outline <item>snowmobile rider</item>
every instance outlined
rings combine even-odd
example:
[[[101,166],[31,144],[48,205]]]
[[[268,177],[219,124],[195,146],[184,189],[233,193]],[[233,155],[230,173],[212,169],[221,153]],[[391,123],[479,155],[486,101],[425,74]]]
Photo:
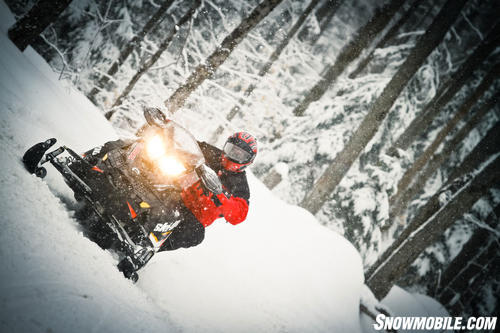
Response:
[[[257,142],[253,136],[245,132],[237,132],[228,138],[222,150],[204,142],[196,141],[190,133],[167,118],[156,108],[147,108],[144,112],[148,124],[144,128],[146,132],[138,132],[139,140],[120,140],[110,141],[86,152],[81,156],[64,145],[49,153],[45,153],[57,142],[54,138],[36,144],[25,152],[23,162],[28,171],[43,178],[47,171],[39,165],[49,162],[60,172],[74,193],[76,200],[82,204],[77,213],[88,237],[102,248],[115,250],[124,255],[117,267],[126,277],[136,281],[138,277],[136,271],[147,263],[156,252],[174,250],[182,247],[186,248],[200,244],[204,240],[205,228],[222,216],[233,225],[243,222],[247,217],[250,194],[245,170],[255,159],[257,152]],[[178,152],[180,161],[184,160],[188,169],[176,159],[170,160],[168,154]],[[174,171],[174,175],[179,175],[179,169],[183,178],[168,178],[169,171]],[[64,159],[56,158],[65,151],[70,155]],[[182,149],[185,140],[188,145]]]
[[[219,194],[215,194],[206,190],[200,180],[184,190],[181,194],[185,209],[180,208],[183,220],[175,229],[162,245],[159,251],[175,250],[181,247],[185,248],[198,245],[203,241],[206,227],[212,224],[217,218],[224,217],[226,221],[234,225],[241,223],[245,220],[248,212],[250,193],[245,171],[245,168],[252,164],[257,154],[257,141],[253,136],[245,132],[237,132],[228,138],[222,150],[215,147],[205,142],[197,142],[206,160],[206,165],[216,172],[222,184],[223,192]]]
[[[175,205],[175,210],[179,213],[181,222],[174,228],[157,251],[167,251],[196,246],[203,241],[206,227],[212,224],[217,218],[224,217],[228,223],[235,225],[245,221],[248,212],[250,195],[245,168],[252,164],[257,154],[257,141],[253,136],[245,132],[237,132],[228,138],[222,150],[215,147],[205,142],[196,141],[203,155],[205,163],[218,182],[217,193],[212,193],[200,179],[180,192],[179,202]],[[88,165],[94,165],[93,170],[99,171],[88,176],[91,179],[102,172],[96,165],[99,160],[106,159],[106,163],[113,159],[112,157],[107,158],[108,152],[125,149],[135,142],[131,140],[117,140],[108,142],[101,146],[88,151],[83,155],[88,164],[76,163],[71,163],[72,170],[82,177],[88,173]],[[92,223],[89,232],[92,239],[105,249],[111,247],[114,239],[106,236],[108,232],[101,232],[106,227],[99,223]],[[108,162],[117,165],[117,162]]]

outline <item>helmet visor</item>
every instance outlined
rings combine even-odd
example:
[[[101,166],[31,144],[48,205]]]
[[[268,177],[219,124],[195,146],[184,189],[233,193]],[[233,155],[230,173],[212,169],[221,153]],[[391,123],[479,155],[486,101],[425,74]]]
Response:
[[[252,155],[246,151],[230,142],[226,142],[226,143],[223,150],[227,157],[235,162],[243,164],[243,163],[247,163],[251,161]]]

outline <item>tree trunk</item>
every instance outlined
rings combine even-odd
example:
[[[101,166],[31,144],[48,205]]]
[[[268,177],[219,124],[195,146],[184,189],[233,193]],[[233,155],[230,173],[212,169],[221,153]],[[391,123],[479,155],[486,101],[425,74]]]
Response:
[[[279,57],[283,51],[300,28],[306,20],[308,16],[320,0],[312,0],[308,6],[301,15],[280,44],[279,44],[270,57],[260,70],[258,76],[262,77],[265,76],[274,63]],[[240,105],[234,105],[231,109],[226,118],[229,122],[237,115],[241,108],[245,103],[245,99],[241,98],[239,101]],[[219,126],[212,137],[210,142],[215,142],[222,133],[224,129],[224,126]],[[245,90],[244,94],[245,98],[250,96],[253,91],[256,87],[256,85],[252,84]]]
[[[406,150],[410,145],[420,134],[424,133],[426,129],[431,123],[435,117],[441,110],[460,89],[470,76],[475,69],[480,66],[493,50],[496,48],[500,41],[500,22],[498,22],[488,35],[468,58],[466,62],[461,65],[458,69],[438,90],[434,98],[429,102],[421,113],[421,116],[415,118],[400,137],[396,141],[392,147],[388,150],[388,154],[395,155],[398,149]]]
[[[264,178],[262,182],[266,185],[266,187],[270,190],[274,189],[282,180],[282,175],[278,172],[277,172],[275,168],[272,168],[267,174]]]
[[[465,243],[460,251],[448,265],[445,270],[439,283],[441,288],[438,292],[438,301],[449,309],[450,302],[457,294],[459,290],[464,291],[463,284],[467,284],[471,278],[473,269],[471,269],[473,264],[484,265],[484,256],[481,255],[489,252],[488,249],[494,242],[498,248],[498,243],[494,241],[494,237],[490,237],[491,231],[484,228],[479,227],[474,233],[470,239]],[[486,220],[486,224],[491,228],[495,229],[498,222],[498,217],[500,214],[500,205],[497,205],[495,209],[489,214]],[[493,257],[497,256],[495,251]]]
[[[329,67],[324,76],[306,95],[303,101],[294,109],[293,113],[297,116],[301,116],[312,102],[319,100],[328,89],[333,82],[337,79],[351,62],[358,57],[361,53],[376,37],[387,25],[395,14],[406,0],[391,0],[390,2],[377,10],[372,18],[362,27],[358,30],[355,36],[347,45],[342,48],[333,65]]]
[[[449,289],[454,288],[456,297],[444,303],[451,314],[458,315],[462,314],[466,307],[471,305],[475,306],[482,305],[478,302],[484,302],[484,300],[474,300],[485,284],[498,274],[500,262],[500,258],[497,254],[499,249],[499,243],[494,241],[489,243],[487,247],[482,249],[479,254],[475,257],[473,262],[469,263],[459,274],[453,281]],[[476,313],[476,315],[485,316],[484,310]],[[482,240],[484,245],[485,239]],[[443,300],[447,300],[445,296]]]
[[[417,19],[417,22],[410,26],[408,30],[409,32],[414,31],[418,29],[422,29],[423,26],[426,26],[426,21],[434,15],[432,15],[434,10],[434,8],[439,4],[435,2],[437,1],[429,1],[427,9],[424,12],[420,19]],[[405,43],[409,38],[410,37],[406,37],[399,41],[402,43]]]
[[[386,261],[401,247],[404,241],[412,237],[417,231],[421,229],[422,224],[427,221],[437,213],[440,208],[440,202],[439,198],[442,191],[440,191],[427,200],[426,204],[419,209],[417,214],[413,219],[401,233],[391,246],[385,250],[375,263],[367,270],[365,276],[372,276],[379,268]],[[474,168],[478,168],[487,158],[500,151],[500,138],[497,134],[500,129],[500,122],[498,122],[487,134],[470,154],[465,159],[456,170],[460,171],[450,177],[447,182],[443,185],[443,189],[449,187],[453,180],[457,179],[471,172]],[[496,161],[498,163],[498,156]]]
[[[397,203],[402,193],[406,192],[412,181],[422,169],[429,161],[437,149],[451,131],[452,129],[456,127],[460,120],[466,116],[472,108],[500,74],[500,63],[494,66],[474,91],[455,114],[441,130],[437,135],[433,142],[428,146],[424,152],[412,165],[405,173],[399,181],[397,188],[397,193],[390,200],[390,205],[392,206]],[[405,207],[399,207],[398,211],[393,211],[389,218],[394,218],[394,213],[399,213],[401,208],[406,208],[406,204],[402,203],[400,205]]]
[[[448,177],[444,187],[445,187],[451,184],[453,180],[464,176],[480,166],[480,164],[487,160],[491,156],[499,152],[500,152],[500,137],[498,134],[500,130],[500,122],[497,122],[488,132],[482,140],[475,147],[472,151]],[[419,214],[421,213],[423,219],[427,219],[435,213],[435,209],[439,204],[439,200],[438,196],[433,196],[424,207],[428,207],[419,210]]]
[[[487,250],[492,256],[488,262],[480,267],[472,266],[474,270],[479,268],[480,272],[471,278],[471,283],[465,286],[465,290],[460,290],[460,292],[454,300],[450,301],[447,305],[447,310],[450,315],[455,316],[465,316],[469,317],[474,316],[497,316],[498,312],[494,309],[489,311],[488,307],[485,309],[486,298],[500,294],[500,287],[495,278],[500,275],[500,257],[496,255],[495,250],[498,251],[498,243],[496,244],[492,244],[491,248]],[[498,309],[498,301],[497,303],[497,311]]]
[[[284,39],[277,47],[271,55],[268,60],[261,69],[258,74],[261,77],[268,73],[269,70],[274,63],[278,58],[305,21],[313,9],[317,4],[320,0],[312,0],[307,8],[306,8],[297,21],[292,27]],[[250,86],[246,92],[246,96],[249,96],[256,86]]]
[[[480,266],[480,273],[476,275],[472,278],[471,284],[467,285],[465,291],[461,291],[459,296],[456,302],[451,302],[447,309],[450,314],[454,316],[460,316],[466,313],[472,316],[497,316],[498,312],[493,310],[488,313],[485,313],[485,296],[496,295],[500,294],[500,289],[494,278],[500,276],[500,257],[497,255],[498,251],[498,243],[491,245],[487,252],[491,257],[487,264]],[[498,301],[497,303],[497,310],[498,308]]]
[[[448,179],[453,179],[470,172],[476,167],[479,161],[484,161],[487,156],[500,152],[500,122],[497,122],[488,132],[478,145],[477,144],[471,153],[467,155],[467,156],[461,164],[459,168],[454,168],[454,171],[449,174]]]
[[[427,181],[448,158],[451,154],[465,138],[477,125],[484,116],[497,105],[500,98],[500,92],[497,92],[495,96],[490,99],[480,107],[467,122],[448,143],[446,143],[441,153],[434,155],[430,161],[427,164],[424,170],[418,174],[416,180],[411,183],[411,186],[409,186],[400,193],[399,191],[395,197],[390,199],[390,220],[398,216],[408,205],[415,196],[422,191]]]
[[[325,18],[330,14],[330,10],[338,6],[339,1],[335,0],[325,0],[318,8],[315,12],[314,14],[318,22],[324,22]]]
[[[274,9],[283,0],[265,0],[257,6],[248,17],[242,20],[238,27],[234,29],[230,35],[225,38],[221,44],[207,59],[204,64],[200,64],[194,71],[183,85],[177,88],[170,98],[164,102],[169,111],[173,113],[183,106],[189,95],[208,78],[212,77],[213,74],[224,62],[229,56],[237,45],[241,42],[250,30],[252,29]]]
[[[309,41],[310,44],[314,46],[319,39],[324,33],[327,29],[329,24],[330,23],[337,12],[340,6],[343,4],[344,0],[335,0],[331,8],[329,9],[328,14],[324,20],[320,22],[320,32]]]
[[[123,47],[117,59],[113,63],[105,75],[100,78],[96,85],[87,96],[92,100],[94,100],[96,94],[109,82],[110,78],[118,71],[120,67],[134,50],[140,47],[141,43],[146,35],[152,30],[164,19],[164,15],[169,8],[173,4],[174,0],[165,0],[155,13],[144,26],[142,30],[128,43]]]
[[[448,0],[424,35],[420,37],[407,59],[387,85],[382,93],[372,105],[369,112],[343,149],[335,158],[314,185],[312,190],[306,195],[300,205],[314,214],[318,212],[321,207],[328,198],[330,194],[342,179],[356,159],[376,133],[379,126],[383,121],[397,98],[408,82],[430,53],[437,47],[465,4],[467,0]]]
[[[376,269],[370,271],[366,277],[367,284],[378,299],[383,298],[388,292],[392,286],[406,271],[413,261],[449,227],[459,218],[465,213],[469,211],[475,202],[483,196],[494,184],[499,184],[500,176],[500,157],[498,156],[481,170],[451,198],[451,200],[438,209],[434,215],[427,219],[421,221],[417,216],[410,224],[419,226],[411,228],[414,230],[410,235],[406,232],[400,236],[397,248],[391,248],[390,254],[376,266]]]
[[[344,0],[336,0],[328,11],[328,15],[319,25],[319,34],[318,34],[312,38],[309,42],[309,44],[314,45],[316,45],[316,43],[320,37],[324,34],[330,23],[340,7],[344,2]]]
[[[316,11],[315,14],[317,18],[320,23],[320,32],[316,35],[311,38],[308,42],[310,45],[314,45],[321,36],[325,31],[341,5],[345,0],[327,0],[325,4]]]
[[[407,22],[409,18],[414,12],[417,7],[421,4],[422,0],[415,0],[410,7],[401,17],[391,28],[385,35],[377,44],[369,54],[361,61],[359,63],[357,67],[349,76],[350,80],[356,78],[359,74],[367,65],[374,57],[375,50],[382,48],[386,45],[386,43],[394,37],[402,26]]]
[[[201,0],[196,0],[194,4],[186,14],[175,24],[171,28],[163,42],[159,46],[157,51],[145,62],[141,65],[138,71],[131,80],[120,96],[118,97],[113,105],[113,109],[106,113],[105,117],[109,120],[116,111],[115,107],[120,106],[126,96],[131,92],[135,85],[139,80],[156,62],[167,48],[175,35],[177,31],[176,28],[181,26],[191,19],[194,14],[201,3]]]
[[[35,3],[31,9],[8,30],[8,35],[12,42],[17,46],[19,50],[24,51],[28,45],[32,43],[51,23],[55,22],[57,18],[68,6],[71,2],[71,0],[40,0]]]

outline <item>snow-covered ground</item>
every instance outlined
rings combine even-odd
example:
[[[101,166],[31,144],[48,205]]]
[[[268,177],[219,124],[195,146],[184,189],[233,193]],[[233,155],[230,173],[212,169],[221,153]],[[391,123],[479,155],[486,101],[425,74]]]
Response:
[[[30,48],[21,54],[8,39],[5,32],[14,19],[1,1],[0,64],[0,144],[2,151],[0,181],[0,307],[0,332],[149,332],[153,331],[228,332],[360,332],[359,303],[363,288],[363,270],[359,253],[344,238],[320,225],[312,215],[301,208],[287,204],[277,198],[250,173],[251,209],[246,222],[235,227],[220,220],[207,229],[205,241],[197,247],[158,254],[140,273],[140,281],[135,285],[125,279],[116,268],[116,259],[83,236],[73,216],[71,193],[55,170],[48,168],[49,175],[43,181],[25,171],[20,160],[23,153],[29,146],[50,137],[56,137],[61,143],[82,151],[116,137],[115,132],[101,114],[85,97],[60,81],[47,64]],[[412,308],[411,297],[398,297],[394,304],[404,302]]]

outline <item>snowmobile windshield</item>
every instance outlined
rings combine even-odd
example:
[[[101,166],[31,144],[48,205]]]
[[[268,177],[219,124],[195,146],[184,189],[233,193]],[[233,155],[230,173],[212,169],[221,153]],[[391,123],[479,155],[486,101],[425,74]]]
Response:
[[[203,155],[194,137],[185,129],[173,121],[169,121],[168,123],[161,127],[152,126],[145,131],[142,140],[139,141],[138,154],[139,156],[133,164],[139,168],[138,172],[145,173],[148,179],[157,189],[168,188],[173,186],[183,188],[189,186],[197,180],[195,168],[205,162]]]

